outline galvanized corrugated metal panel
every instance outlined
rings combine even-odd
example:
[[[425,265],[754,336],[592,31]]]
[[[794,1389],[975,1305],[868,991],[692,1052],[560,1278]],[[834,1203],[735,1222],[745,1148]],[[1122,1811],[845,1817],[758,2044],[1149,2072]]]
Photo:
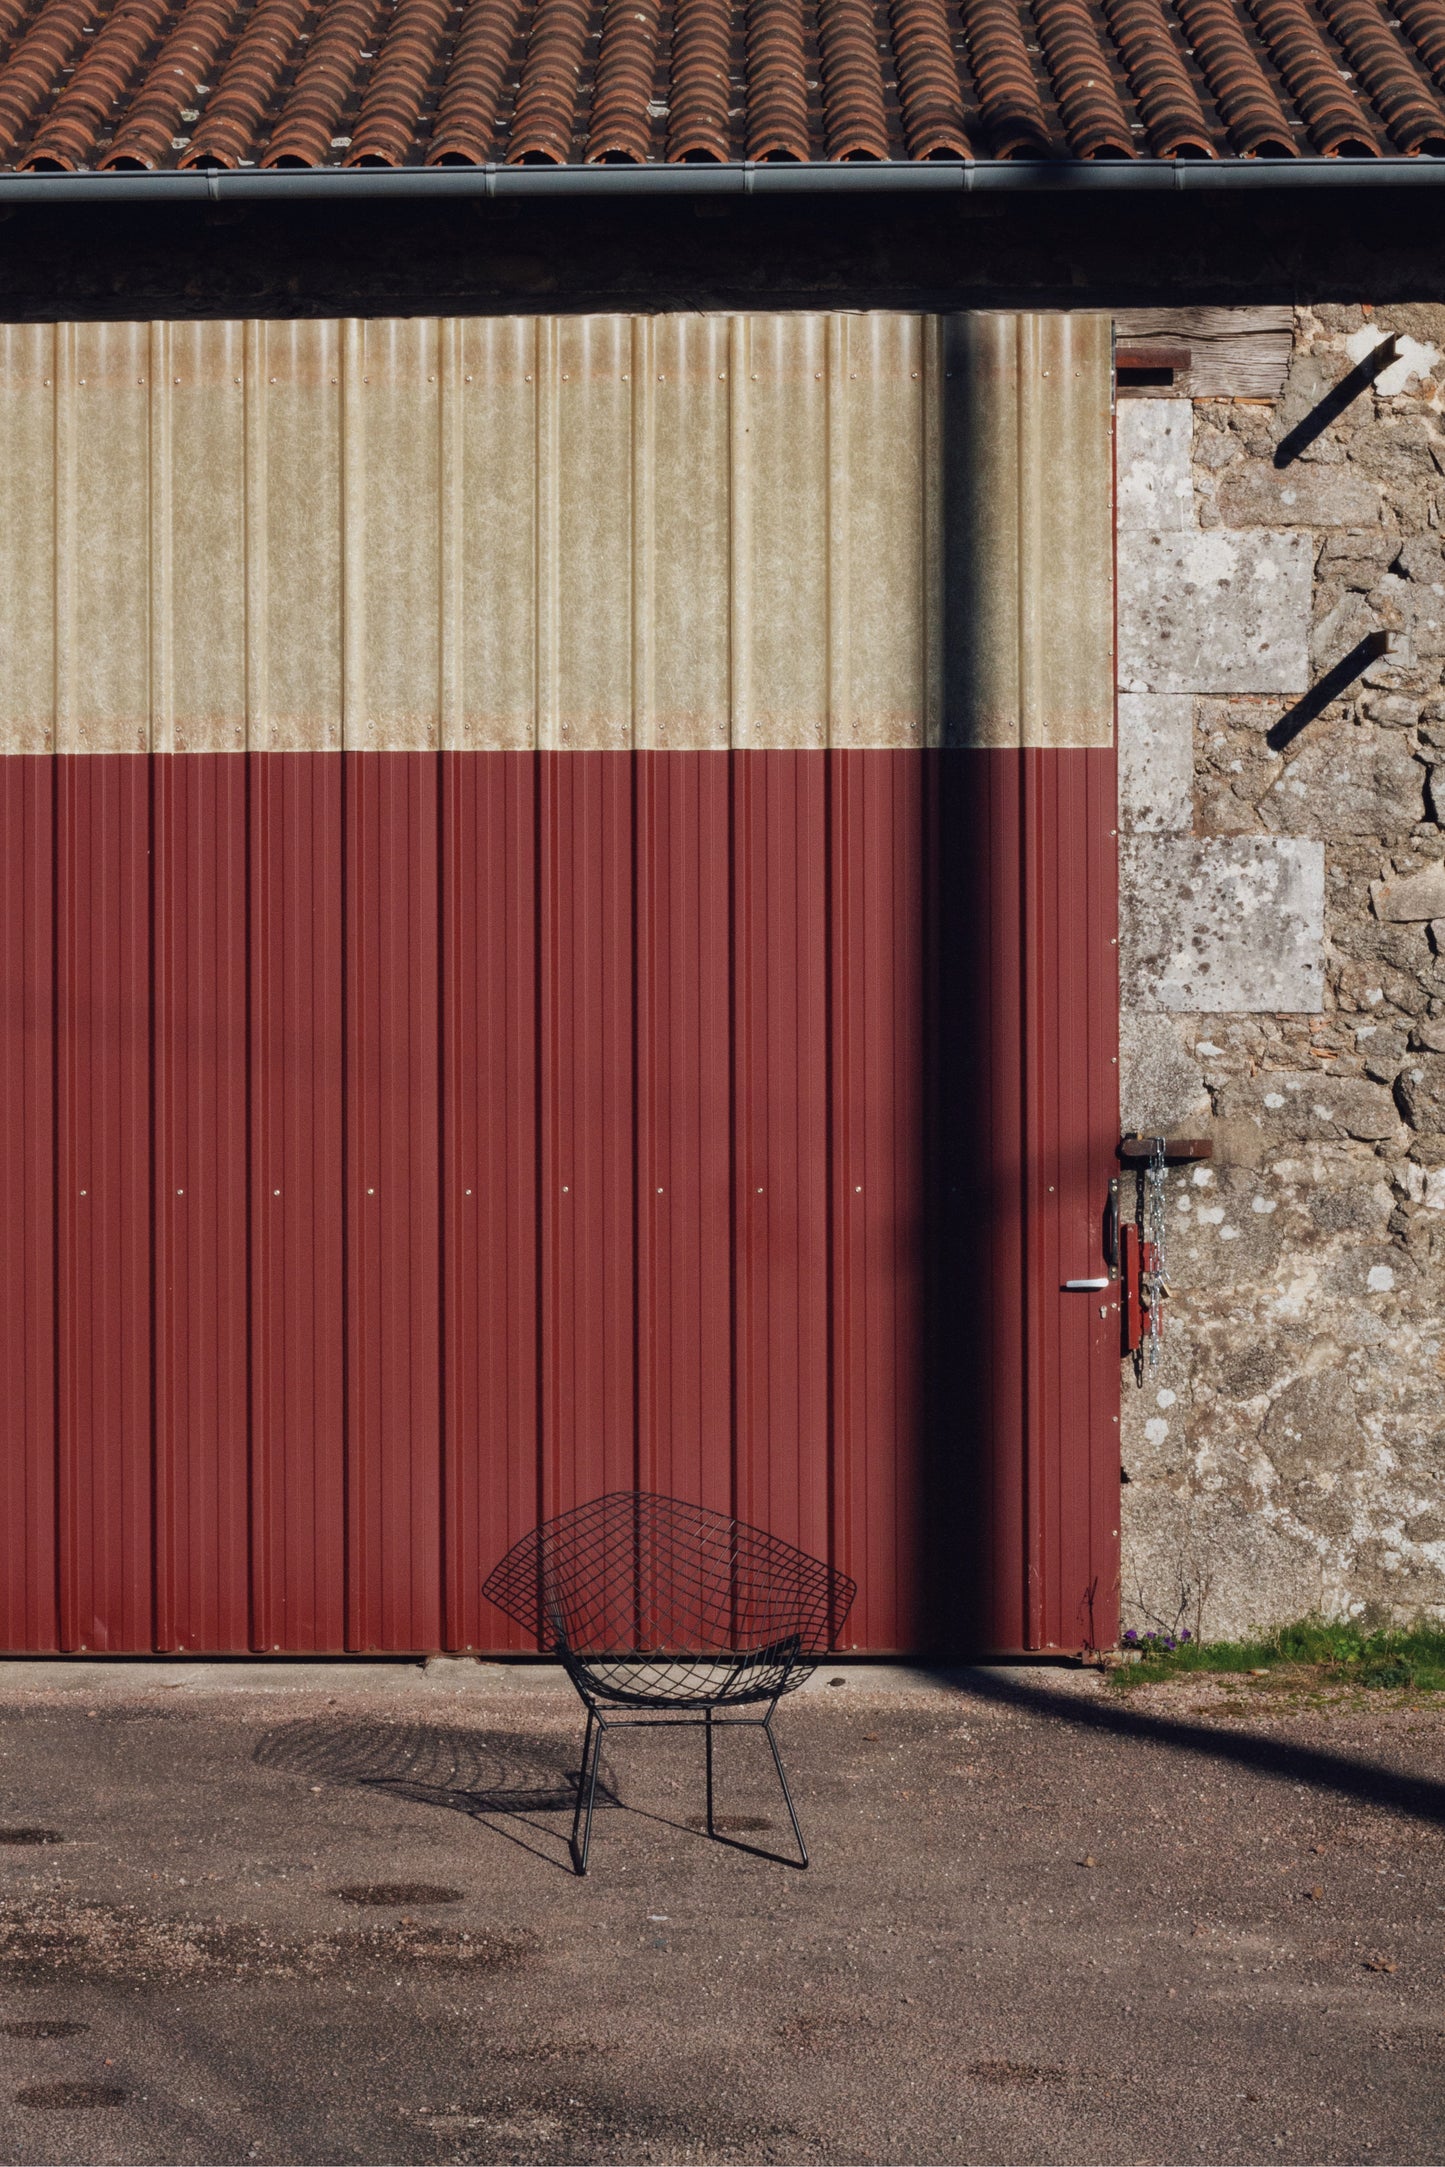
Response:
[[[946,318],[946,492],[948,504],[947,596],[949,671],[946,741],[967,746],[1108,747],[1114,738],[1111,324],[1107,316],[974,313]]]
[[[0,746],[58,752],[904,745],[936,742],[939,716],[938,321],[881,315],[19,325],[0,328],[0,587],[13,633],[0,650]]]

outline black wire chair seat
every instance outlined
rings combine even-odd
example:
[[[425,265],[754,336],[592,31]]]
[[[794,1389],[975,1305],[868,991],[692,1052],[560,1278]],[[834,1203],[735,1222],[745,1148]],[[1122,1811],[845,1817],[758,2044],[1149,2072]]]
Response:
[[[715,1715],[731,1727],[761,1727],[769,1744],[803,1866],[808,1853],[771,1727],[778,1701],[805,1681],[842,1626],[856,1590],[852,1579],[780,1539],[728,1515],[654,1493],[614,1491],[543,1524],[508,1551],[484,1584],[487,1597],[560,1659],[588,1711],[572,1838],[573,1865],[586,1873],[602,1736],[610,1728],[694,1721],[706,1728],[707,1831],[716,1837],[713,1804],[713,1732]],[[745,1706],[765,1709],[761,1716],[724,1715]]]
[[[804,1681],[814,1665],[802,1662],[800,1638],[796,1634],[772,1646],[735,1654],[620,1654],[581,1656],[562,1646],[556,1651],[583,1697],[618,1706],[637,1706],[682,1712],[749,1705],[774,1700]]]

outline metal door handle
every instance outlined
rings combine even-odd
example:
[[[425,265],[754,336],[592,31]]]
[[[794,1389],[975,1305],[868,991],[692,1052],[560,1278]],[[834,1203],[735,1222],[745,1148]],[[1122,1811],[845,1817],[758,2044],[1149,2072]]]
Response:
[[[1072,1279],[1064,1283],[1064,1291],[1103,1291],[1111,1285],[1111,1280],[1105,1276],[1101,1278],[1088,1278]]]

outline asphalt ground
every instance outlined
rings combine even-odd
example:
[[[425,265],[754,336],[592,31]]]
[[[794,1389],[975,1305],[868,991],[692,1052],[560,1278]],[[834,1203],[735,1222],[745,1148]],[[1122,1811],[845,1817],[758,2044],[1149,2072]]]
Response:
[[[609,1748],[588,1879],[570,1873],[565,1844],[581,1726],[570,1693],[547,1675],[474,1665],[242,1667],[0,1665],[0,2158],[17,2162],[1438,2162],[1445,2147],[1445,1715],[1375,1695],[1314,1707],[1268,1692],[1183,1683],[1121,1701],[1092,1673],[996,1670],[942,1681],[827,1669],[779,1713],[778,1729],[814,1857],[805,1873],[741,1847],[786,1848],[786,1821],[756,1732],[720,1741],[718,1801],[732,1844],[705,1838],[700,1736],[636,1731]]]

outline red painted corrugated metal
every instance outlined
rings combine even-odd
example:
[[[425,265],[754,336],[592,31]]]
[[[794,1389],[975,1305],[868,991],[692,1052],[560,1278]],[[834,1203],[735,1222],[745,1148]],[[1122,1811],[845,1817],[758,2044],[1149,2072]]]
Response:
[[[1104,1273],[1103,1212],[1118,1141],[1118,1047],[1116,776],[1114,752],[1073,749],[943,757],[929,824],[937,855],[935,962],[930,971],[927,1079],[941,1206],[929,1322],[928,1525],[920,1546],[924,1583],[934,1597],[930,1636],[1001,1652],[1110,1646],[1118,1633],[1119,1321],[1115,1297],[1063,1292],[1062,1281]]]
[[[641,1484],[733,1509],[837,1562],[861,1582],[848,1644],[891,1651],[948,1633],[987,1647],[1070,1646],[1111,1637],[1117,1575],[1116,1320],[1059,1283],[1094,1271],[1116,1127],[1112,756],[1097,752],[751,751],[26,757],[0,761],[4,990],[0,1024],[0,1207],[4,1220],[4,1633],[11,1649],[364,1650],[518,1645],[478,1592],[490,1563],[540,1516],[611,1486]]]

